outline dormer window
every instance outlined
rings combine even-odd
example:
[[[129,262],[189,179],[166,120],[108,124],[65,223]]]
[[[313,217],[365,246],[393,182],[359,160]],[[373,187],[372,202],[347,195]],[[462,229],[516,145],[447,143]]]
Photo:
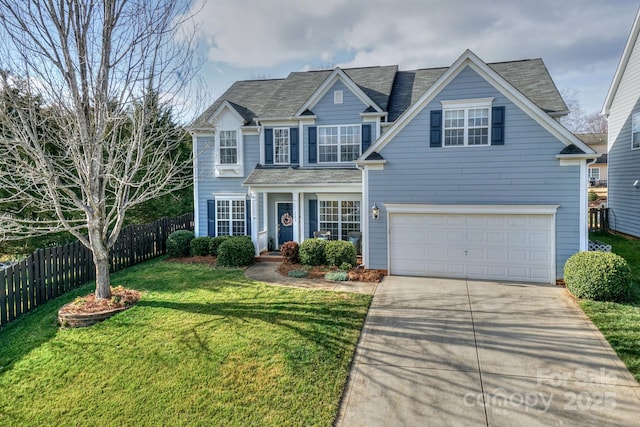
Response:
[[[238,150],[237,131],[234,130],[230,131],[221,131],[220,134],[219,156],[220,160],[220,164],[236,164],[238,157]]]

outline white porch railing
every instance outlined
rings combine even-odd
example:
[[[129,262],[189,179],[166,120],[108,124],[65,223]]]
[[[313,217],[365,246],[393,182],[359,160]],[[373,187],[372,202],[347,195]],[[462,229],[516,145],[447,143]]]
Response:
[[[258,253],[269,250],[268,249],[268,233],[267,229],[262,231],[258,232]]]

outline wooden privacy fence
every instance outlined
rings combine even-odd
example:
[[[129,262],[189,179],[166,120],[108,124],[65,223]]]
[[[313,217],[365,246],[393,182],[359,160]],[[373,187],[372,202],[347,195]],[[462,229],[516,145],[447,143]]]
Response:
[[[589,208],[589,231],[598,231],[607,232],[609,229],[609,208]]]
[[[3,326],[47,301],[57,297],[77,287],[85,284],[95,279],[95,268],[91,252],[79,242],[74,242],[60,246],[36,250],[32,255],[8,268],[0,270],[0,326]],[[131,225],[123,229],[118,240],[111,251],[111,271],[115,272],[166,253],[166,238],[174,231],[184,229],[193,230],[193,213],[173,218],[163,218],[153,223],[142,225]]]

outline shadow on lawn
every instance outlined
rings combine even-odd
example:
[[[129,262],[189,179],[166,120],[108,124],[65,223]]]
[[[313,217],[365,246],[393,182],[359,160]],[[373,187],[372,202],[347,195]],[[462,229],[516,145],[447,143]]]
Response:
[[[218,322],[222,319],[243,322],[255,320],[293,331],[303,339],[331,351],[342,348],[353,340],[344,332],[362,328],[367,307],[346,301],[340,302],[305,302],[283,301],[240,302],[236,301],[226,302],[199,303],[187,302],[183,303],[170,301],[148,300],[143,299],[137,305],[141,308],[148,307],[175,310],[208,316],[212,318],[191,326],[200,326],[204,323]],[[362,306],[362,310],[358,310],[354,305]],[[207,350],[201,345],[197,345],[202,350]]]

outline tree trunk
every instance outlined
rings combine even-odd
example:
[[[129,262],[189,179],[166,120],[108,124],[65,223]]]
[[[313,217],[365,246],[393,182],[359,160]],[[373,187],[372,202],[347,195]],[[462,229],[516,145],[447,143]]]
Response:
[[[92,239],[91,243],[94,263],[95,263],[96,273],[96,286],[95,295],[96,299],[111,299],[110,276],[109,252],[103,242],[98,239],[96,241]]]

